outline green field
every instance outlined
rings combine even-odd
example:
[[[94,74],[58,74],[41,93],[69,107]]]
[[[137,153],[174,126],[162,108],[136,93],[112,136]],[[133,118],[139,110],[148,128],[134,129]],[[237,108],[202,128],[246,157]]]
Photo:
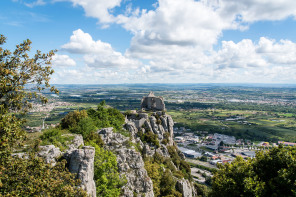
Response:
[[[233,135],[238,138],[253,140],[271,141],[275,142],[279,140],[289,141],[296,142],[296,123],[295,114],[289,113],[280,113],[261,111],[228,110],[210,109],[203,109],[195,110],[181,110],[177,111],[175,110],[167,112],[173,117],[176,126],[182,126],[189,128],[193,131],[207,131],[211,133],[223,133],[229,135]],[[242,119],[235,119],[240,118]]]

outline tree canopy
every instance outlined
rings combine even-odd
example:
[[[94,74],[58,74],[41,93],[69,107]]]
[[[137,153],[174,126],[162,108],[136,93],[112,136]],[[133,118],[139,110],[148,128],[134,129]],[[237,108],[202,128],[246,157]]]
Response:
[[[50,76],[54,71],[51,67],[51,60],[55,51],[50,51],[48,54],[37,51],[33,57],[29,57],[28,53],[31,49],[31,41],[27,39],[23,43],[16,45],[16,49],[12,52],[10,50],[0,47],[0,122],[0,154],[8,151],[21,140],[25,137],[25,133],[20,128],[22,121],[13,114],[8,112],[26,112],[31,106],[32,99],[39,100],[43,102],[47,102],[47,98],[39,93],[43,90],[47,88],[54,92],[58,93],[57,89],[49,84]],[[6,37],[0,34],[0,46],[6,43]]]
[[[28,53],[31,49],[31,41],[28,39],[23,42],[22,44],[16,45],[16,49],[12,52],[10,50],[4,49],[0,46],[0,85],[1,89],[0,96],[0,112],[3,113],[7,112],[9,110],[26,110],[30,105],[29,101],[33,98],[37,98],[42,100],[43,102],[47,101],[46,97],[42,96],[42,94],[36,94],[39,92],[47,88],[57,93],[58,91],[54,86],[49,85],[50,76],[54,71],[51,67],[51,61],[55,51],[51,51],[48,53],[42,53],[38,49],[34,57],[29,57]],[[6,44],[6,37],[0,34],[0,45]]]
[[[296,147],[285,147],[279,146],[265,152],[261,151],[257,153],[254,159],[243,160],[241,157],[236,158],[231,164],[227,164],[223,166],[220,166],[220,170],[214,174],[212,186],[212,196],[284,196],[296,196]]]
[[[86,192],[76,188],[80,181],[74,179],[74,175],[69,172],[65,166],[65,161],[58,162],[55,166],[45,163],[43,159],[36,156],[37,149],[34,148],[24,154],[24,158],[12,155],[12,152],[16,150],[16,145],[20,144],[26,138],[26,133],[21,128],[23,121],[15,115],[19,113],[26,112],[31,106],[31,101],[38,101],[47,102],[47,98],[40,93],[47,88],[51,91],[58,93],[57,89],[49,84],[50,76],[53,72],[51,65],[51,61],[54,51],[45,54],[37,51],[35,55],[30,58],[28,52],[30,51],[31,40],[26,40],[17,46],[13,53],[0,47],[0,196],[87,196]],[[0,34],[0,46],[6,42],[6,38]],[[36,143],[36,148],[40,145]]]

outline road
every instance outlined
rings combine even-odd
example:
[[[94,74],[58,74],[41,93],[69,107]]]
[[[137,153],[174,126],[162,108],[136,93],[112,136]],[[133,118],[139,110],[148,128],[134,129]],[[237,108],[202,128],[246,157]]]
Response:
[[[207,162],[200,161],[198,160],[190,159],[186,158],[186,161],[191,163],[201,165],[206,167],[218,169],[217,168],[215,165],[212,165]]]

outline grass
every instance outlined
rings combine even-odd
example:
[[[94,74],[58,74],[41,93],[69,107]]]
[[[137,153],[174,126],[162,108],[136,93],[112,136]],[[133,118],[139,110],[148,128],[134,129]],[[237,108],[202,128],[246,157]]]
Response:
[[[223,133],[229,135],[233,135],[239,138],[243,138],[252,140],[265,141],[271,141],[275,142],[278,140],[282,140],[287,141],[296,142],[296,123],[295,114],[291,113],[279,113],[267,111],[241,110],[199,109],[194,110],[170,111],[168,112],[177,123],[176,126],[184,126],[188,128],[192,129],[192,131],[208,131],[211,133]],[[235,121],[226,121],[227,118],[234,118],[238,116],[242,116],[246,118],[241,120]],[[247,121],[247,123],[243,123],[242,121]]]

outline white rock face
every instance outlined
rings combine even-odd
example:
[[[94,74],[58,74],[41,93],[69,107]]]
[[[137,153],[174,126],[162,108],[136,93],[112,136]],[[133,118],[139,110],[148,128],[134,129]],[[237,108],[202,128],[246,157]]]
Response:
[[[68,145],[69,149],[76,149],[80,147],[80,146],[84,146],[84,143],[83,138],[81,134],[75,134],[75,136],[71,143]]]
[[[195,197],[194,187],[192,185],[192,183],[191,183],[187,180],[183,178],[183,179],[177,181],[176,185],[176,189],[180,192],[181,192],[183,197]]]
[[[69,170],[71,173],[75,173],[77,177],[81,180],[81,186],[79,186],[89,194],[89,196],[94,197],[96,196],[96,189],[94,179],[94,161],[95,151],[94,147],[86,146],[85,146],[80,149],[73,150],[71,154],[68,159],[69,161]]]
[[[137,132],[142,131],[140,132],[146,133],[144,132],[152,131],[153,133],[158,135],[158,139],[160,143],[160,147],[157,147],[152,144],[145,142],[140,143],[142,149],[142,153],[146,156],[151,157],[156,153],[157,153],[165,157],[171,157],[168,151],[167,146],[174,146],[173,134],[173,130],[174,122],[170,115],[168,115],[161,111],[156,111],[149,115],[148,114],[142,115],[145,113],[134,113],[128,116],[127,117],[127,123],[125,128],[130,131],[134,139],[137,139]],[[196,193],[194,188],[191,182],[185,179],[178,179],[175,177],[177,181],[176,186],[177,190],[182,193],[183,197],[195,197]],[[136,122],[141,119],[144,122],[140,128],[137,126]],[[178,151],[179,155],[184,161],[185,157],[182,152]],[[162,144],[162,140],[167,137],[166,144]],[[176,170],[177,168],[172,161],[170,166],[174,166]]]
[[[56,159],[62,155],[62,153],[59,148],[54,146],[55,145],[48,145],[44,146],[40,146],[40,150],[37,155],[43,158],[44,158],[45,162],[47,163],[51,163],[53,165],[57,164],[56,163]]]
[[[123,189],[123,195],[121,196],[128,197],[134,197],[135,195],[139,197],[143,196],[150,197],[154,197],[152,180],[148,177],[146,169],[144,167],[144,162],[142,158],[140,153],[135,150],[134,147],[130,147],[129,138],[125,137],[118,133],[114,133],[111,128],[108,128],[97,131],[101,136],[101,137],[105,144],[105,148],[112,151],[116,155],[117,159],[119,172],[122,177],[126,177],[127,182]]]

